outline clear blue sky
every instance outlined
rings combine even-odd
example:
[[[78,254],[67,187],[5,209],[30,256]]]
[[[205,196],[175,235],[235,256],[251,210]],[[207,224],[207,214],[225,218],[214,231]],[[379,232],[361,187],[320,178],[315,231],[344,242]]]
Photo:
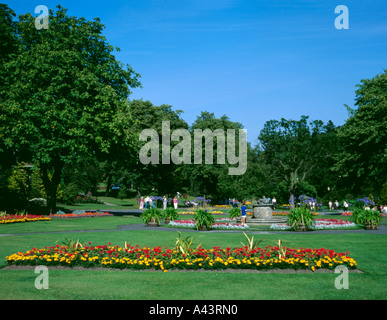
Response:
[[[355,95],[355,86],[361,79],[373,77],[387,68],[387,0],[374,1],[354,0],[349,1],[315,0],[296,1],[252,0],[76,0],[57,1],[47,0],[4,1],[18,14],[30,12],[35,16],[34,7],[42,4],[53,10],[58,3],[69,9],[68,14],[89,19],[99,16],[106,27],[105,34],[110,44],[120,47],[122,51],[116,54],[118,60],[133,67],[142,77],[143,89],[135,89],[131,99],[150,100],[154,105],[169,104],[175,108],[184,110],[183,117],[190,125],[203,110],[215,113],[218,118],[225,114],[233,121],[241,122],[247,130],[248,140],[254,145],[265,122],[274,119],[299,119],[301,115],[309,115],[311,120],[320,119],[324,121],[332,120],[335,125],[343,125],[348,116],[344,103],[353,106]],[[347,5],[349,12],[349,30],[339,30],[334,27],[335,9],[339,5]]]

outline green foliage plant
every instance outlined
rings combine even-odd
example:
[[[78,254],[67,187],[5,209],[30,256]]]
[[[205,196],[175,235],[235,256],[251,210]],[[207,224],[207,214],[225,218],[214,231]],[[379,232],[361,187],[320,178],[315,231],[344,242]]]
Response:
[[[67,250],[69,253],[73,253],[77,251],[81,251],[84,250],[83,245],[81,244],[79,239],[75,240],[69,239],[70,238],[65,238],[63,242],[61,243],[65,246],[67,246]]]
[[[155,222],[160,223],[160,219],[162,218],[162,214],[160,210],[156,208],[151,208],[143,211],[140,217],[141,217],[144,222],[144,223]]]
[[[254,241],[254,236],[251,237],[251,239],[243,232],[247,240],[247,242],[246,244],[241,242],[241,243],[243,246],[247,246],[249,250],[253,250],[258,248],[260,243],[264,240],[263,239],[256,241]]]
[[[353,211],[352,216],[352,221],[357,224],[370,225],[374,228],[378,226],[381,219],[381,215],[379,211],[375,210],[368,210],[357,208]]]
[[[8,188],[17,195],[17,196],[21,201],[26,202],[28,199],[28,174],[25,168],[25,167],[24,163],[20,162],[18,162],[14,167],[11,174],[8,179]]]
[[[193,237],[189,236],[185,238],[182,237],[181,232],[178,232],[178,236],[176,239],[176,244],[175,242],[176,249],[180,251],[183,255],[189,255],[189,252],[194,240]],[[201,245],[200,243],[196,248],[196,249],[200,247]]]
[[[197,210],[194,216],[194,220],[196,224],[196,229],[198,230],[203,228],[204,227],[208,230],[212,229],[212,225],[215,221],[214,217],[206,210],[200,209],[198,210]]]
[[[177,210],[176,211],[173,207],[169,207],[162,211],[162,215],[165,220],[174,220],[178,218],[179,216],[179,214]]]
[[[229,216],[231,218],[237,218],[241,216],[241,214],[240,209],[236,208],[232,208],[230,211]]]
[[[306,206],[295,208],[291,210],[290,209],[290,213],[288,217],[288,223],[291,227],[292,230],[296,231],[298,230],[300,226],[305,226],[306,229],[310,229],[314,221],[314,216]]]

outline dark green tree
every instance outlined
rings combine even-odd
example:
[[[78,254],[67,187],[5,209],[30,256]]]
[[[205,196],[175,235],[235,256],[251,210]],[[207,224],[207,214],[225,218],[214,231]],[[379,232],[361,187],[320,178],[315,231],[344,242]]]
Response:
[[[116,144],[124,148],[130,148],[132,139],[128,131],[123,127],[121,118],[125,111],[131,88],[140,87],[139,76],[129,65],[125,67],[113,56],[114,48],[106,40],[102,33],[104,26],[98,18],[88,22],[85,18],[69,17],[65,9],[59,6],[56,12],[50,11],[49,28],[36,30],[32,14],[20,15],[17,24],[18,50],[12,59],[3,64],[5,86],[1,87],[0,96],[1,102],[0,135],[6,147],[15,150],[27,150],[31,155],[33,163],[40,168],[43,183],[46,190],[48,207],[55,211],[57,188],[61,180],[64,165],[86,160],[98,154],[108,154]]]
[[[160,144],[162,141],[162,125],[163,121],[169,121],[169,127],[171,132],[177,129],[188,129],[188,125],[185,120],[181,118],[182,110],[174,110],[172,106],[164,104],[157,106],[153,105],[150,101],[136,100],[132,100],[130,104],[129,118],[131,119],[131,128],[135,135],[137,161],[128,169],[124,183],[133,182],[139,192],[143,194],[145,193],[159,195],[163,195],[168,194],[172,195],[182,188],[182,176],[180,172],[182,165],[176,165],[171,160],[169,164],[162,163],[162,146],[159,147],[159,154],[160,164],[155,164],[151,163],[147,164],[142,164],[139,160],[139,153],[141,148],[146,142],[140,141],[139,136],[143,129],[153,129],[158,133]],[[170,142],[171,149],[177,142]]]
[[[321,161],[321,159],[325,157],[327,153],[325,144],[327,143],[324,135],[330,126],[326,126],[321,120],[315,120],[308,123],[308,116],[302,116],[300,120],[287,120],[282,118],[280,121],[274,120],[267,121],[259,135],[259,139],[266,161],[270,166],[274,175],[281,178],[285,183],[290,197],[295,195],[298,185],[309,177],[312,171],[316,169]]]
[[[218,145],[220,142],[215,131],[219,129],[223,131],[225,150],[225,155],[227,155],[227,129],[234,129],[236,135],[235,140],[236,154],[239,154],[239,129],[244,129],[240,123],[231,121],[226,115],[216,118],[214,114],[203,110],[201,113],[190,127],[192,146],[192,157],[191,164],[184,166],[183,170],[186,180],[189,185],[191,194],[205,196],[210,196],[214,199],[222,199],[230,197],[237,192],[229,190],[233,187],[229,182],[236,179],[228,178],[230,165],[226,156],[223,164],[221,159],[218,159]],[[195,163],[195,159],[199,150],[196,150],[194,141],[195,137],[195,130],[199,129],[203,131],[209,130],[210,134],[207,139],[203,138],[200,145],[202,156],[202,164]],[[212,141],[212,164],[206,160],[206,143]]]
[[[346,122],[340,129],[338,133],[343,147],[343,151],[337,155],[336,160],[335,171],[342,176],[343,180],[353,191],[359,195],[363,194],[367,195],[372,192],[376,193],[380,193],[383,185],[387,180],[387,74],[387,68],[383,73],[376,75],[374,78],[361,80],[361,83],[357,85],[355,104],[355,109],[348,108],[350,115]]]

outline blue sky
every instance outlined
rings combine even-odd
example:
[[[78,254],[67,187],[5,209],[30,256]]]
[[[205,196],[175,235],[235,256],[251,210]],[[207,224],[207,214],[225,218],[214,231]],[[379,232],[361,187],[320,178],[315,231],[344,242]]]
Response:
[[[267,120],[286,118],[298,120],[303,115],[309,115],[311,120],[321,119],[325,122],[332,120],[335,125],[343,125],[348,116],[344,103],[353,106],[356,86],[363,79],[373,77],[387,68],[387,0],[372,1],[312,0],[296,1],[254,0],[113,0],[109,1],[89,0],[78,1],[68,0],[19,0],[5,2],[18,14],[30,12],[34,15],[34,7],[42,4],[53,10],[58,3],[68,9],[68,14],[89,19],[100,17],[106,28],[104,33],[109,43],[122,49],[116,56],[122,63],[129,64],[141,75],[142,89],[134,89],[131,99],[150,100],[154,105],[167,104],[184,111],[182,116],[190,125],[203,110],[213,112],[218,117],[225,114],[233,121],[241,122],[247,130],[248,140],[254,145],[261,130]],[[335,8],[339,5],[347,5],[349,13],[349,30],[339,30],[335,28]]]

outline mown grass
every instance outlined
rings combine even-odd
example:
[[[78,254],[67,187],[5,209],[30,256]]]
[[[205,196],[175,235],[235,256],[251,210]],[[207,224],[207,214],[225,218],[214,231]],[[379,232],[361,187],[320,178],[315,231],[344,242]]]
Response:
[[[70,270],[49,270],[49,290],[36,290],[34,284],[37,274],[32,270],[10,270],[0,269],[0,299],[47,299],[51,300],[86,299],[177,300],[199,300],[294,299],[308,300],[312,299],[327,300],[365,299],[372,300],[386,298],[387,273],[385,267],[387,260],[387,236],[370,233],[334,233],[330,234],[308,233],[291,233],[255,234],[255,239],[263,239],[262,246],[275,244],[280,238],[287,247],[326,248],[341,252],[349,251],[351,256],[356,260],[362,273],[349,273],[349,290],[337,290],[333,282],[338,275],[334,273],[308,273],[286,274],[264,273],[229,273],[220,271],[208,272],[139,272],[108,270],[99,271],[89,270],[84,271]],[[105,244],[110,242],[114,245],[123,246],[125,241],[133,245],[172,247],[177,236],[177,231],[153,231],[147,230],[82,232],[82,230],[100,229],[107,230],[121,224],[142,223],[140,219],[135,217],[105,217],[64,221],[36,222],[0,226],[0,234],[28,232],[31,234],[7,235],[0,237],[0,266],[4,266],[6,256],[19,251],[25,252],[33,247],[42,247],[55,245],[67,238],[76,240],[80,239],[82,243]],[[195,245],[201,243],[203,247],[219,246],[224,247],[238,247],[246,240],[242,232],[200,232],[186,231],[182,236],[193,236]],[[47,232],[39,234],[35,232]]]

